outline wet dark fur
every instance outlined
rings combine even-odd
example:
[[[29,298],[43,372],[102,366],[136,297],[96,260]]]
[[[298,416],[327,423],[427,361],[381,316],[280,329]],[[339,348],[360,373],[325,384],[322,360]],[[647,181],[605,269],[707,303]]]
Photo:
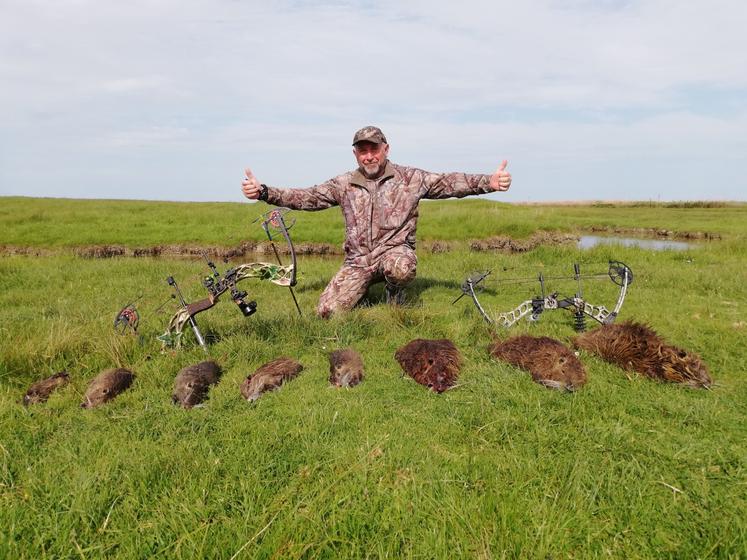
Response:
[[[215,361],[204,361],[197,364],[188,366],[179,371],[174,382],[174,391],[172,397],[173,404],[179,404],[184,408],[190,408],[201,403],[207,396],[210,386],[218,382],[222,372],[220,367]]]
[[[575,346],[597,355],[603,359],[629,371],[633,371],[658,380],[684,384],[696,388],[710,388],[712,382],[707,366],[698,355],[668,344],[650,326],[630,321],[621,323],[605,325],[576,337],[573,341]]]
[[[534,381],[547,387],[560,390],[574,391],[583,386],[587,380],[586,372],[582,364],[571,350],[557,340],[547,337],[535,337],[528,335],[521,335],[502,341],[495,341],[488,348],[489,353],[495,358],[503,361],[530,372]]]
[[[456,347],[450,340],[444,339],[437,340],[415,339],[395,352],[395,358],[399,363],[404,371],[419,383],[437,393],[441,393],[455,385],[462,363],[461,355]]]
[[[351,348],[334,350],[329,356],[330,368],[329,383],[338,387],[352,387],[360,383],[364,376],[364,368],[362,358],[359,353]]]
[[[241,386],[241,393],[244,398],[251,402],[256,400],[264,393],[275,389],[279,387],[285,382],[293,379],[303,370],[303,366],[295,360],[288,358],[278,358],[263,365],[252,374],[245,379]]]
[[[65,371],[61,371],[47,378],[33,383],[24,396],[23,403],[26,406],[46,402],[52,392],[66,385],[69,381],[69,374]]]
[[[82,408],[94,408],[111,400],[131,386],[135,376],[131,371],[123,368],[114,368],[102,372],[90,382],[85,395],[85,400],[81,405]]]

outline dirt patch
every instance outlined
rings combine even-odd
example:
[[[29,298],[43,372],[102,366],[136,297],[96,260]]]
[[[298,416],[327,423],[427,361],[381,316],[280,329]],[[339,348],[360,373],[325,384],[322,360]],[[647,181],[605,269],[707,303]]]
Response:
[[[93,246],[75,247],[73,253],[77,256],[83,258],[109,258],[117,256],[122,256],[126,254],[127,250],[125,247],[117,245],[97,245]]]
[[[227,247],[175,244],[130,248],[120,245],[95,245],[76,247],[71,250],[76,257],[95,259],[118,257],[157,257],[161,256],[182,257],[200,257],[204,254],[212,258],[221,259],[238,258],[250,255],[274,255],[272,245],[268,242],[254,242],[248,241],[234,247]],[[332,244],[320,243],[297,243],[295,247],[297,255],[333,255],[342,254],[341,248]],[[47,256],[64,253],[70,249],[61,248],[56,250],[30,247],[0,246],[0,255],[14,255]],[[284,244],[276,243],[275,247],[280,254],[286,255],[290,252],[288,247]]]
[[[636,228],[609,226],[592,226],[584,228],[584,230],[596,233],[628,235],[638,237],[695,240],[721,240],[721,235],[717,233],[697,231],[676,231],[657,228]]]
[[[302,255],[342,255],[343,253],[341,246],[322,243],[299,243],[295,245],[296,253]]]
[[[36,247],[10,246],[6,245],[0,245],[0,255],[5,256],[14,256],[14,255],[43,257],[44,256],[51,256],[59,253],[60,252],[51,249]]]
[[[435,241],[431,242],[425,242],[420,245],[424,250],[434,254],[443,253],[448,252],[452,250],[452,246],[449,242],[443,241]]]
[[[541,245],[550,245],[577,244],[579,240],[579,236],[572,234],[557,232],[538,232],[525,239],[516,239],[506,236],[497,236],[482,240],[475,240],[470,242],[469,246],[472,251],[499,251],[509,253],[518,253],[530,251]]]
[[[132,250],[132,256],[137,257],[151,257],[160,256],[162,251],[162,246],[154,246],[152,247],[136,248]]]
[[[78,257],[93,259],[120,257],[156,257],[160,256],[183,257],[200,257],[204,254],[216,259],[242,258],[251,255],[274,255],[270,242],[243,241],[239,246],[226,247],[176,244],[129,248],[122,245],[93,245],[70,248],[48,248],[0,245],[0,256],[20,255],[29,256],[48,256],[72,253]],[[508,236],[500,236],[469,241],[469,248],[474,251],[497,251],[509,253],[518,253],[530,251],[541,245],[577,244],[581,236],[575,234],[560,232],[547,232],[541,231],[523,239],[515,239]],[[653,228],[629,228],[609,226],[589,226],[584,231],[611,235],[615,234],[645,238],[696,240],[721,240],[721,235],[717,233],[696,231],[676,231]],[[336,244],[305,242],[299,242],[295,244],[296,255],[327,256],[343,255],[342,247]],[[464,245],[457,242],[437,240],[420,242],[418,246],[419,250],[435,254],[449,252]],[[280,254],[288,256],[289,250],[285,243],[276,243],[275,247]]]

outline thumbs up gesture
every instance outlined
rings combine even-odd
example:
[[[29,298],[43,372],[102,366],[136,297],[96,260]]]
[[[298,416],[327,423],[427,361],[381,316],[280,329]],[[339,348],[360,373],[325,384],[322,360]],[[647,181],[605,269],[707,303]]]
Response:
[[[507,160],[504,159],[496,171],[491,177],[489,183],[491,188],[495,191],[507,191],[511,184],[511,174],[506,170],[507,166]]]
[[[247,198],[252,199],[258,199],[261,191],[261,185],[252,172],[248,167],[245,171],[245,177],[241,184],[243,193]]]

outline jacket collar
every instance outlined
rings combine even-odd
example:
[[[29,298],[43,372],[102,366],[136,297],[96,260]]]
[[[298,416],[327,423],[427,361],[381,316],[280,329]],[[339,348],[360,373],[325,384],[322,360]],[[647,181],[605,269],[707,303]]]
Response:
[[[395,171],[391,162],[387,160],[384,172],[379,178],[375,179],[377,185],[379,185],[388,179],[394,177]],[[354,185],[360,186],[366,188],[367,184],[369,180],[361,173],[360,169],[356,169],[353,173],[350,182]]]

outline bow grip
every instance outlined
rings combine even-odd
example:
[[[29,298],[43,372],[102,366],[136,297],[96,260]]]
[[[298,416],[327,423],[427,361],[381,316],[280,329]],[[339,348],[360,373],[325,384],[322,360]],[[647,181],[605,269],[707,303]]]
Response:
[[[209,297],[187,305],[186,310],[189,316],[192,317],[201,312],[211,308],[217,303],[217,299],[211,296]]]

